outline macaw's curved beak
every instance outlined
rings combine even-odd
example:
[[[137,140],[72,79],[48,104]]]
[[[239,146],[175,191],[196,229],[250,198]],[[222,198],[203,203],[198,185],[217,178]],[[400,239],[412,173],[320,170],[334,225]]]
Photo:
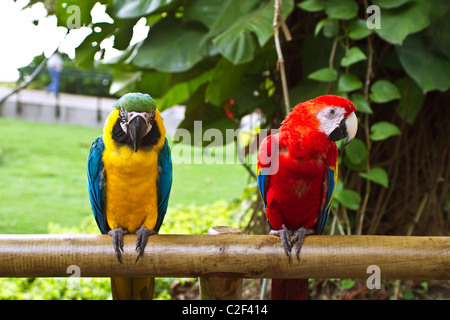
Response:
[[[143,137],[147,134],[149,130],[146,122],[142,117],[138,116],[136,117],[130,121],[128,128],[128,132],[133,142],[134,152],[137,152],[140,146],[141,141]]]
[[[356,116],[354,112],[352,112],[345,118],[340,122],[339,126],[334,129],[331,133],[328,138],[332,141],[337,141],[346,138],[345,144],[343,145],[347,145],[351,140],[353,140],[356,135],[358,126],[358,124]]]

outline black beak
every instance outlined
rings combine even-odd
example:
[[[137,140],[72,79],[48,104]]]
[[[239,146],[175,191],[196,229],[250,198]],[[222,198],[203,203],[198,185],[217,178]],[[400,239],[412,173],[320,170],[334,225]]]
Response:
[[[134,152],[137,152],[140,146],[140,143],[142,139],[145,135],[147,130],[147,125],[145,121],[142,117],[138,116],[132,120],[129,124],[128,128],[128,132],[133,142],[134,150]]]
[[[330,141],[337,141],[346,138],[346,140],[344,146],[348,144],[351,140],[353,140],[356,135],[358,125],[356,116],[354,112],[352,112],[345,118],[341,121],[338,127],[334,129],[328,137]]]
[[[330,141],[337,141],[347,137],[347,131],[345,119],[344,119],[340,122],[339,126],[334,129],[328,137]]]

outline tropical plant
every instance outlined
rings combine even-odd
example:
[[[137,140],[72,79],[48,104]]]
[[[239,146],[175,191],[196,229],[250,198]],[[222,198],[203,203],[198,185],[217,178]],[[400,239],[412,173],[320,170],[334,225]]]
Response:
[[[216,0],[92,1],[60,0],[55,8],[59,26],[87,27],[92,30],[76,50],[76,62],[79,67],[90,67],[105,38],[114,37],[114,47],[123,53],[109,63],[114,73],[113,93],[118,95],[130,91],[149,92],[157,101],[159,108],[165,109],[177,104],[186,104],[186,117],[179,127],[192,130],[194,120],[203,120],[203,128],[236,129],[243,117],[260,109],[263,114],[261,128],[277,128],[288,110],[297,103],[319,95],[330,93],[349,97],[359,110],[360,129],[356,140],[340,152],[341,170],[330,232],[381,234],[448,234],[449,210],[448,182],[450,177],[448,136],[449,130],[444,109],[449,102],[450,70],[449,24],[450,12],[447,0],[375,0],[371,1],[339,0],[307,0],[299,2],[292,0]],[[145,19],[150,28],[146,39],[130,47],[133,28],[140,19]],[[90,12],[97,1],[104,5],[113,22],[92,22]],[[253,203],[253,217],[260,217],[261,205]],[[275,4],[281,4],[281,15],[274,20]],[[253,196],[258,201],[254,185]],[[68,10],[74,6],[80,10]]]

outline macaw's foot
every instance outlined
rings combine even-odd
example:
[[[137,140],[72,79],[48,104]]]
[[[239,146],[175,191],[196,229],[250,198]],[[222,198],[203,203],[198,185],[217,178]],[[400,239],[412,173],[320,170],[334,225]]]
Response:
[[[275,235],[279,237],[280,237],[284,250],[290,261],[291,250],[293,241],[291,243],[290,236],[292,235],[292,231],[288,229],[287,229],[285,225],[282,225],[282,229],[280,230],[270,230],[269,234],[271,235]]]
[[[116,256],[119,262],[122,263],[120,258],[121,258],[121,250],[123,253],[123,245],[124,247],[123,240],[123,235],[128,233],[127,229],[117,228],[115,229],[111,230],[107,233],[112,236],[113,240],[113,245]]]
[[[136,250],[138,253],[136,261],[136,263],[144,252],[145,247],[147,243],[148,238],[150,235],[154,235],[158,233],[157,231],[148,229],[144,227],[140,227],[136,232],[137,235]]]
[[[296,255],[298,260],[300,260],[300,253],[304,240],[305,236],[309,235],[314,234],[314,230],[312,229],[306,229],[302,227],[293,232],[293,236],[294,235],[291,241],[291,246],[296,242],[297,242],[296,249]]]

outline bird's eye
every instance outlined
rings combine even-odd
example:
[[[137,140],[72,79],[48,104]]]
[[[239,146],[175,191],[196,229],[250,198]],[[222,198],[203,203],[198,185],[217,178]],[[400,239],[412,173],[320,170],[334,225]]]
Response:
[[[148,124],[153,124],[155,115],[155,113],[156,112],[152,111],[148,114],[147,119]]]
[[[329,109],[328,113],[328,117],[330,117],[330,118],[334,117],[336,113],[336,109],[334,108],[330,108],[332,109]]]

